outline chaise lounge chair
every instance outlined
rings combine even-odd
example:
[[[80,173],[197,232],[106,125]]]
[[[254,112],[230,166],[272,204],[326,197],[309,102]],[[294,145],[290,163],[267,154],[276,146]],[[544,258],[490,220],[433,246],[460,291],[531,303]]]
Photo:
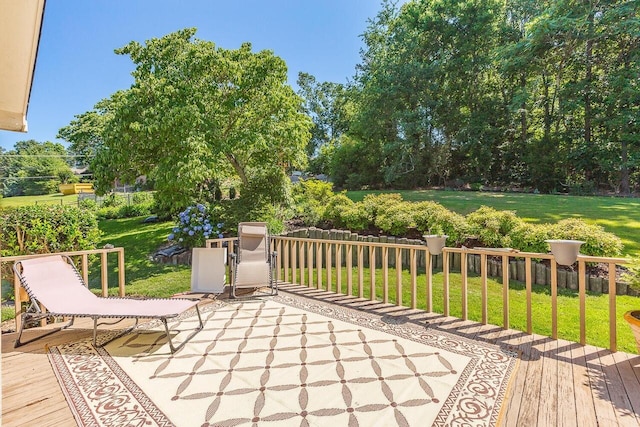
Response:
[[[236,253],[231,254],[231,268],[234,273],[229,292],[230,298],[236,298],[236,289],[241,288],[257,288],[267,286],[271,292],[262,295],[276,295],[278,291],[277,286],[277,280],[274,280],[274,270],[277,252],[270,252],[270,240],[266,222],[244,222],[238,224],[238,240]]]
[[[204,327],[196,301],[185,299],[138,299],[111,297],[107,298],[99,297],[92,293],[85,284],[74,264],[68,256],[55,255],[28,259],[16,262],[14,268],[21,285],[30,297],[31,303],[27,310],[22,314],[22,322],[15,347],[34,341],[71,326],[76,317],[88,317],[94,320],[93,345],[97,347],[96,339],[98,325],[113,325],[127,318],[136,318],[135,324],[102,344],[102,346],[135,328],[140,318],[160,319],[164,324],[170,348],[172,353],[178,351],[198,332]],[[177,347],[173,345],[167,319],[174,318],[195,306],[200,325]],[[27,341],[20,341],[26,324],[32,324],[46,318],[59,316],[71,317],[70,322],[60,327]],[[97,322],[102,318],[119,318],[113,322]],[[45,307],[45,312],[40,307],[40,303]]]

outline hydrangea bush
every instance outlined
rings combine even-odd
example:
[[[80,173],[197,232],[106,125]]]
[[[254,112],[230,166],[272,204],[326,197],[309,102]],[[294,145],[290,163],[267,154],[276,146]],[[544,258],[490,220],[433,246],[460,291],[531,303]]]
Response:
[[[172,233],[168,236],[168,240],[187,248],[200,247],[204,247],[206,240],[210,238],[223,238],[222,231],[224,224],[213,222],[210,217],[205,206],[201,204],[187,207],[183,212],[179,213],[177,225],[172,229]]]

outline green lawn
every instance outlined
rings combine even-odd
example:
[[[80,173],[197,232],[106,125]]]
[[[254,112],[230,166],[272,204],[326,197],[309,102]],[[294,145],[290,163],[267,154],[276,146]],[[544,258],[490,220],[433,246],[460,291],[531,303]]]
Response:
[[[5,207],[14,207],[33,204],[54,204],[77,205],[78,195],[63,195],[59,193],[54,194],[33,196],[17,196],[4,198],[0,198],[0,208]]]
[[[601,225],[605,230],[614,234],[621,238],[624,244],[623,256],[640,257],[640,199],[632,198],[571,196],[519,193],[501,193],[466,191],[417,190],[413,191],[387,191],[391,193],[399,193],[406,201],[418,201],[431,200],[439,203],[451,210],[465,215],[484,205],[500,210],[513,210],[523,220],[534,223],[553,223],[566,218],[579,217],[590,223]],[[353,201],[360,201],[368,194],[381,192],[379,191],[351,191],[346,193]]]
[[[151,260],[151,254],[167,241],[167,237],[175,223],[171,222],[150,223],[146,224],[141,222],[145,217],[132,218],[100,221],[99,226],[104,234],[99,247],[109,244],[125,248],[125,271],[127,287],[126,291],[127,295],[138,295],[158,297],[167,297],[190,289],[190,268],[186,266],[158,264]],[[109,274],[110,294],[117,295],[117,281],[116,260],[113,256],[109,263]],[[99,271],[92,271],[90,279],[90,287],[96,289],[100,287]]]

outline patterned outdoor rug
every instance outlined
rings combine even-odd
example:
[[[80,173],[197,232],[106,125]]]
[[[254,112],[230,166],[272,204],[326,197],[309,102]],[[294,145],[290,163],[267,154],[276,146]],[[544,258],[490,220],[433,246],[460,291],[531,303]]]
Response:
[[[224,302],[217,301],[202,310],[206,328],[174,356],[170,353],[160,325],[149,325],[140,333],[121,337],[101,349],[94,349],[88,340],[49,348],[50,360],[78,424],[82,426],[224,426],[247,425],[272,426],[491,426],[497,423],[506,388],[519,357],[516,353],[491,345],[466,339],[391,316],[382,316],[283,292],[279,296],[266,299]],[[177,344],[197,322],[197,318],[186,316],[173,327],[181,332],[174,340]]]

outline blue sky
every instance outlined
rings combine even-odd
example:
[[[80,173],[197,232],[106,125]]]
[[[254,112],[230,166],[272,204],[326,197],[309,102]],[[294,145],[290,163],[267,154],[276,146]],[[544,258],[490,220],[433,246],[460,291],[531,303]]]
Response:
[[[114,50],[134,40],[141,43],[186,27],[197,27],[196,37],[214,42],[219,48],[236,49],[244,42],[250,42],[255,51],[269,49],[285,60],[289,70],[289,82],[294,88],[299,71],[310,73],[319,81],[345,83],[354,76],[356,64],[360,62],[361,36],[367,26],[368,19],[373,19],[381,8],[378,0],[47,0],[34,80],[27,117],[29,129],[27,133],[0,131],[0,146],[10,150],[17,141],[27,140],[63,142],[55,139],[58,129],[67,125],[77,115],[92,109],[97,102],[118,90],[131,87],[133,65],[128,57],[114,54]]]

